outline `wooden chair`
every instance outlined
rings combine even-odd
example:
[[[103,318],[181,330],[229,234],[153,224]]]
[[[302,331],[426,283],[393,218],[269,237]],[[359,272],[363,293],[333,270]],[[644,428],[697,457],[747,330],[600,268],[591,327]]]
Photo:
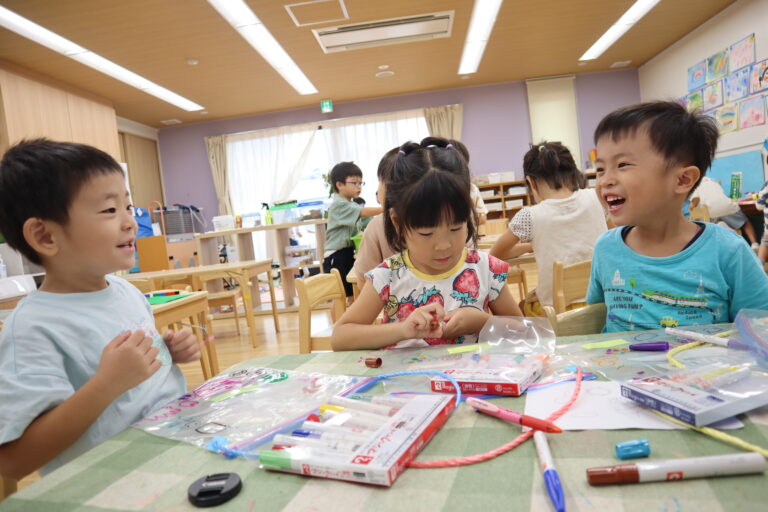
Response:
[[[605,324],[607,311],[604,303],[599,303],[590,305],[578,309],[557,314],[552,306],[543,306],[546,316],[551,323],[556,336],[565,336],[595,334],[600,333]]]
[[[490,235],[498,235],[507,232],[509,220],[505,218],[500,219],[488,219],[484,225],[485,229],[485,234]]]
[[[571,303],[582,300],[583,301],[586,295],[589,282],[591,267],[591,260],[575,263],[567,266],[558,261],[553,264],[553,306],[557,314],[565,313],[567,305]]]
[[[155,284],[152,279],[142,278],[131,278],[130,276],[126,276],[126,279],[143,293],[148,293],[155,290]]]
[[[0,503],[7,497],[16,492],[17,488],[17,480],[0,476]]]
[[[329,274],[320,274],[306,278],[295,280],[296,289],[299,299],[299,352],[303,354],[318,350],[331,350],[331,341],[332,327],[316,333],[311,333],[311,320],[312,312],[318,305],[333,300],[333,318],[339,319],[346,309],[346,294],[339,271],[333,268]]]
[[[707,205],[689,206],[689,217],[691,221],[711,222],[711,217]]]
[[[220,311],[221,306],[229,306],[233,313],[237,334],[240,335],[240,328],[238,310],[238,302],[239,288],[224,291],[209,293],[208,298],[209,307],[216,308]],[[181,281],[166,286],[172,289],[177,289],[186,292],[192,292],[194,287],[186,282]]]
[[[523,300],[528,294],[528,286],[525,271],[519,266],[510,264],[507,275],[507,285],[512,285],[516,284],[518,287],[519,300]]]

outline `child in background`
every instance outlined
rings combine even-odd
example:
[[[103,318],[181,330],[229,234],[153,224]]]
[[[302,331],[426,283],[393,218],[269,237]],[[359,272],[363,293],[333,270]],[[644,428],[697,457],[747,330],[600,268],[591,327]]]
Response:
[[[357,227],[358,233],[362,233],[366,228],[373,218],[374,217],[362,217],[358,220]],[[357,197],[352,199],[356,204],[362,208],[364,208],[367,202],[361,197]]]
[[[711,117],[688,111],[674,102],[651,102],[619,109],[607,115],[596,128],[597,159],[596,166],[598,192],[617,228],[602,234],[594,251],[587,303],[605,302],[607,307],[606,332],[728,322],[733,321],[740,308],[768,309],[768,279],[749,246],[733,232],[715,224],[692,222],[685,219],[681,209],[683,202],[699,184],[704,170],[709,168],[716,149],[718,130]]]
[[[696,207],[700,204],[706,206],[713,223],[720,224],[732,230],[743,229],[744,233],[748,239],[753,249],[758,249],[756,234],[754,228],[740,208],[738,204],[731,200],[724,192],[720,183],[705,176],[690,197],[690,207]]]
[[[362,290],[358,298],[337,322],[332,339],[333,350],[371,349],[392,346],[402,347],[449,343],[474,343],[491,310],[496,315],[521,315],[506,285],[507,264],[484,253],[465,248],[467,243],[475,238],[474,210],[469,194],[469,175],[465,160],[446,139],[428,137],[419,144],[410,142],[400,148],[386,181],[386,203],[385,232],[390,246],[401,252],[389,258],[365,275],[370,281]],[[381,325],[371,325],[382,308],[385,312]]]
[[[500,237],[491,249],[490,254],[503,259],[519,256],[518,244],[531,242],[536,260],[538,275],[538,287],[529,293],[520,306],[526,316],[544,316],[542,305],[552,305],[553,264],[557,261],[569,264],[591,259],[596,240],[607,228],[604,211],[595,190],[584,188],[586,179],[577,167],[569,150],[559,142],[542,142],[529,150],[524,157],[523,168],[526,185],[536,204],[521,208],[509,223],[509,230]],[[570,304],[569,309],[583,306],[582,302]]]
[[[760,245],[758,249],[758,258],[764,265],[768,259],[768,181],[766,181],[758,194],[758,197],[755,204],[757,209],[763,212],[764,216],[764,228]]]
[[[0,229],[9,245],[35,263],[42,264],[46,272],[42,286],[22,300],[5,323],[0,348],[0,475],[18,479],[37,469],[45,474],[121,431],[139,419],[186,392],[184,377],[176,364],[200,359],[199,343],[189,329],[158,335],[149,303],[136,287],[110,273],[133,266],[136,228],[123,171],[111,156],[90,146],[39,139],[20,143],[8,150],[0,163]]]
[[[350,238],[358,232],[357,223],[361,218],[374,216],[382,212],[381,208],[371,207],[361,207],[352,200],[359,197],[363,183],[363,174],[359,167],[351,162],[341,162],[333,167],[329,178],[334,192],[333,199],[328,211],[327,227],[323,265],[323,271],[327,273],[334,267],[339,270],[348,297],[353,296],[352,285],[346,282],[346,276],[353,266],[354,262],[354,246]]]

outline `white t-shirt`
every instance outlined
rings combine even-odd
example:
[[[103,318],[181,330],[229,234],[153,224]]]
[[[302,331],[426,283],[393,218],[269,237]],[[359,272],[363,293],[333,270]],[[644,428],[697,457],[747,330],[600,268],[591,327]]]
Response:
[[[733,214],[740,210],[740,207],[727,196],[718,182],[706,177],[704,177],[699,185],[690,198],[692,199],[698,197],[700,200],[700,204],[707,206],[711,218],[718,218]]]
[[[594,189],[582,189],[563,199],[547,199],[536,205],[523,207],[512,219],[509,224],[509,230],[519,238],[521,242],[530,242],[536,259],[538,274],[537,296],[542,305],[552,305],[552,271],[554,262],[559,261],[569,264],[591,259],[596,240],[607,228],[605,213]]]
[[[488,215],[488,210],[481,195],[479,188],[472,182],[470,185],[470,196],[477,215]]]
[[[41,473],[47,473],[113,436],[151,412],[185,393],[185,380],[179,368],[171,362],[171,355],[155,327],[151,308],[141,292],[125,280],[108,274],[106,288],[95,292],[62,294],[34,291],[21,301],[5,324],[0,344],[0,445],[20,437],[31,422],[44,412],[58,405],[71,396],[93,376],[98,368],[104,347],[122,331],[143,329],[160,351],[157,357],[163,366],[148,379],[124,393],[111,403],[77,441],[41,469]]]

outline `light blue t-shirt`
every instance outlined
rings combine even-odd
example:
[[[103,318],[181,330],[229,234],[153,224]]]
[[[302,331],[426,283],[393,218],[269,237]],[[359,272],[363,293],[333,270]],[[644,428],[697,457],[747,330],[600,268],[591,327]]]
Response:
[[[593,256],[587,302],[591,304],[605,302],[607,307],[607,318],[604,332],[626,331],[733,321],[740,308],[768,309],[768,278],[753,252],[743,239],[731,231],[707,222],[703,231],[697,240],[683,251],[669,257],[651,257],[639,254],[628,247],[621,237],[622,226],[608,231],[598,239]]]
[[[20,302],[5,324],[0,344],[0,445],[19,438],[30,423],[41,414],[67,399],[96,373],[104,347],[122,331],[143,329],[161,351],[157,357],[164,365],[150,378],[119,396],[75,443],[41,469],[44,474],[49,472],[111,437],[146,415],[185,393],[185,380],[179,368],[171,362],[171,355],[155,328],[150,306],[140,291],[124,279],[106,275],[109,286],[96,292],[63,294],[35,291]]]

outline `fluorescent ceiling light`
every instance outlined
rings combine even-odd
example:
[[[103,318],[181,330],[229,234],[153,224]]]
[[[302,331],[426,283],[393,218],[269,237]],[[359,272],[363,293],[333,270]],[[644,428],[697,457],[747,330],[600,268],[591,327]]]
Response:
[[[597,58],[612,45],[626,32],[656,5],[661,0],[637,0],[592,46],[580,57],[579,61],[593,60]]]
[[[478,68],[488,41],[499,10],[503,0],[476,0],[473,9],[461,59],[458,74],[463,75],[475,73]]]
[[[208,0],[209,4],[234,28],[238,31],[243,38],[300,94],[305,95],[319,92],[264,25],[243,0]]]
[[[16,33],[50,49],[80,62],[96,70],[185,110],[190,111],[201,110],[205,107],[199,105],[132,72],[99,55],[92,52],[28,20],[5,8],[0,5],[0,25]]]

